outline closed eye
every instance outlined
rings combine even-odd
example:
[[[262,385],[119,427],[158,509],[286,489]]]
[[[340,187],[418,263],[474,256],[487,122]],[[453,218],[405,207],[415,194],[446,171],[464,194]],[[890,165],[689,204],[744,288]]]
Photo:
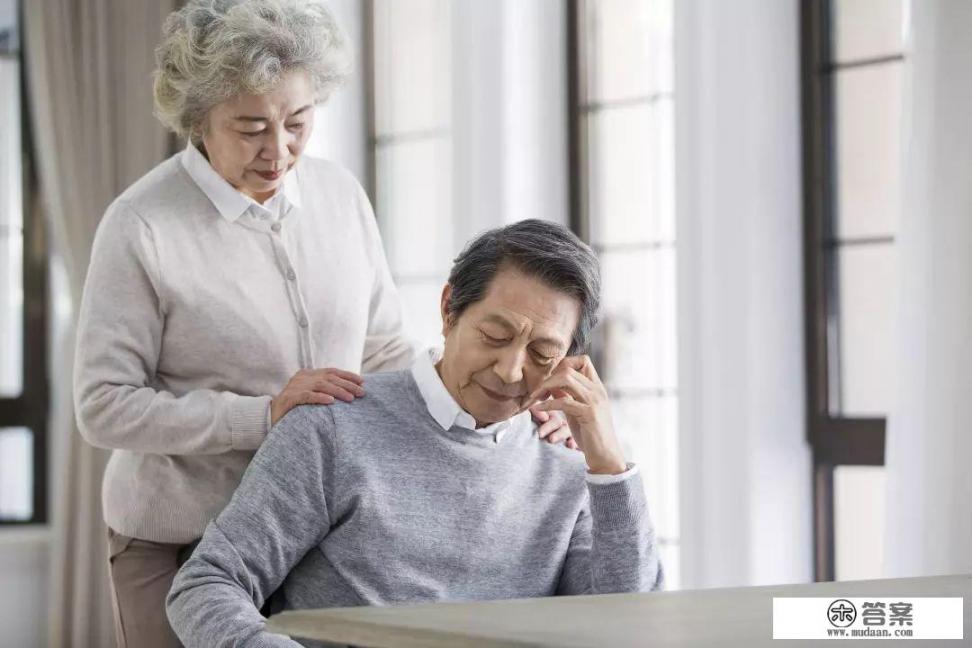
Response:
[[[498,338],[491,336],[486,333],[481,331],[483,338],[487,343],[495,345],[499,345],[507,343],[510,339],[502,338]]]
[[[533,352],[534,361],[541,365],[548,365],[552,363],[556,358],[555,356],[547,356],[537,352]]]

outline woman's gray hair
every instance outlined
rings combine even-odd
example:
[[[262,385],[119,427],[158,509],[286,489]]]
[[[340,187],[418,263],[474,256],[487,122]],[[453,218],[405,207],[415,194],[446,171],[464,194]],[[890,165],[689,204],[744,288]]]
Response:
[[[585,352],[589,345],[592,331],[597,324],[600,299],[600,272],[598,260],[593,250],[565,227],[548,221],[529,219],[485,232],[469,243],[454,261],[448,281],[452,288],[447,310],[449,317],[455,320],[472,304],[484,298],[494,277],[501,268],[510,267],[576,299],[580,305],[580,316],[568,354],[573,355]]]
[[[323,102],[344,80],[350,71],[351,57],[347,40],[331,13],[321,0],[190,0],[183,8],[172,13],[165,21],[162,40],[156,51],[154,82],[155,113],[162,123],[182,137],[189,136],[198,141],[205,118],[212,107],[243,92],[261,94],[271,91],[285,73],[295,70],[306,71],[313,83],[316,102]]]

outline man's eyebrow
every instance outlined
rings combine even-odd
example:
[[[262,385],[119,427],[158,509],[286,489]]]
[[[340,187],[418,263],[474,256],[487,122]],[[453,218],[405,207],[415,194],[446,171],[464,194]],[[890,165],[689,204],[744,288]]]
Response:
[[[496,323],[502,326],[512,332],[518,332],[515,326],[505,318],[500,315],[496,314],[490,314],[484,318],[483,322],[491,322]]]
[[[517,331],[516,327],[506,319],[500,315],[496,314],[490,314],[484,318],[483,322],[493,322],[502,326],[515,334]],[[546,337],[533,339],[532,343],[548,344],[553,346],[558,350],[564,349],[565,347],[564,343],[556,338]]]
[[[564,349],[565,345],[560,341],[553,338],[548,338],[539,338],[533,341],[535,343],[548,344],[554,347],[558,351]]]

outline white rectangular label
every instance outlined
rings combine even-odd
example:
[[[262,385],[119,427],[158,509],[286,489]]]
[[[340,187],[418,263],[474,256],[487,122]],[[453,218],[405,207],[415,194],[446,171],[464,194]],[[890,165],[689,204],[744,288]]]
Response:
[[[963,639],[964,598],[897,597],[851,598],[813,598],[773,597],[773,639],[780,639]]]

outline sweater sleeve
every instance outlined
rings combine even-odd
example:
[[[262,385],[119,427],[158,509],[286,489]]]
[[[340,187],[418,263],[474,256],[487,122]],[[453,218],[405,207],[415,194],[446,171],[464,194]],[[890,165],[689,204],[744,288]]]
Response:
[[[98,228],[80,307],[74,371],[75,410],[81,435],[95,446],[161,454],[218,454],[233,450],[257,449],[267,433],[266,416],[272,396],[247,396],[225,391],[197,389],[178,396],[152,387],[161,349],[165,307],[162,279],[152,230],[127,203],[120,201],[111,206]]]
[[[265,630],[266,620],[258,610],[309,550],[320,544],[331,527],[327,493],[333,491],[335,454],[330,413],[320,407],[321,415],[310,416],[306,406],[296,408],[282,418],[253,459],[229,504],[208,527],[189,560],[179,569],[167,599],[167,614],[173,629],[186,647],[287,647],[299,645],[285,637]]]
[[[662,590],[664,577],[640,475],[635,474],[622,481],[607,484],[587,483],[588,500],[579,515],[572,534],[557,590],[557,595],[596,594]]]
[[[406,335],[403,325],[401,302],[386,259],[374,214],[369,201],[362,188],[355,181],[356,207],[362,220],[372,263],[374,267],[375,277],[370,298],[368,325],[362,360],[362,373],[370,373],[400,369],[410,367],[419,349],[417,343]]]

